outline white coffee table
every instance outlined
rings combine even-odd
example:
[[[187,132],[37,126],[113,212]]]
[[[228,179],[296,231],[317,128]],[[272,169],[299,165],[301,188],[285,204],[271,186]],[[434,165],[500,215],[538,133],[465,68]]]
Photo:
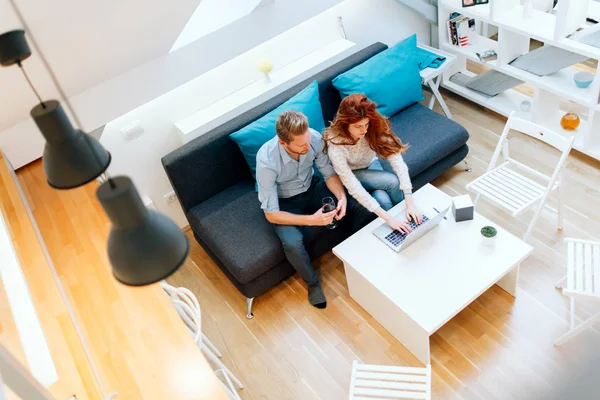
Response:
[[[334,254],[344,262],[349,291],[351,296],[425,365],[430,363],[430,350],[429,337],[448,321],[495,283],[512,295],[516,294],[519,265],[534,249],[529,245],[477,213],[473,220],[456,223],[450,210],[441,224],[402,252],[396,253],[371,233],[383,221],[378,218],[333,249]],[[434,208],[441,210],[451,204],[451,197],[429,184],[414,193],[415,203],[423,213],[431,217]],[[495,245],[491,247],[481,243],[480,228],[486,225],[496,226],[498,233]],[[400,203],[391,212],[404,210],[404,203]]]

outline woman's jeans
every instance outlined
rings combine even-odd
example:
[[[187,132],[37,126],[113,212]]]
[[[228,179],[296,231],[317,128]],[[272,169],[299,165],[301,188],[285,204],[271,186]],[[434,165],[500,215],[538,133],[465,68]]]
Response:
[[[384,170],[379,159],[376,159],[369,167],[353,171],[355,175],[364,188],[373,196],[384,210],[387,211],[404,199],[404,195],[400,187],[399,181],[395,173]]]

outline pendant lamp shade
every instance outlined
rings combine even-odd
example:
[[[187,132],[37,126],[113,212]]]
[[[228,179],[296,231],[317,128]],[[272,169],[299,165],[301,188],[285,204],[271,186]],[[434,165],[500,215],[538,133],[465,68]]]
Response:
[[[118,176],[100,186],[97,192],[97,196],[113,225],[108,241],[108,254],[113,270],[113,274],[118,281],[131,286],[142,286],[157,282],[172,274],[184,263],[189,251],[189,243],[186,236],[173,221],[163,214],[147,209],[144,205],[135,187],[130,179],[124,176]]]
[[[109,167],[111,156],[96,139],[81,131],[74,129],[58,101],[51,100],[39,104],[31,110],[31,115],[46,141],[42,160],[48,183],[52,187],[56,189],[72,189],[87,184],[101,175]]]
[[[14,30],[1,34],[0,35],[0,65],[5,66],[9,66],[27,59],[32,53],[25,39],[24,30]]]

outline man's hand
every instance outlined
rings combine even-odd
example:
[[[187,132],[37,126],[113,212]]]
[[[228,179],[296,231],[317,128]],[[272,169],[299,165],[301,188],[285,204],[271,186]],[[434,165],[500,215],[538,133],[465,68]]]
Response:
[[[340,199],[338,199],[336,210],[335,218],[336,220],[340,220],[346,215],[347,205],[347,199],[345,196]]]
[[[320,208],[317,212],[312,215],[314,221],[313,224],[315,226],[325,226],[330,224],[333,220],[336,215],[337,211],[338,210],[334,210],[330,212],[325,213],[323,212],[323,208]]]

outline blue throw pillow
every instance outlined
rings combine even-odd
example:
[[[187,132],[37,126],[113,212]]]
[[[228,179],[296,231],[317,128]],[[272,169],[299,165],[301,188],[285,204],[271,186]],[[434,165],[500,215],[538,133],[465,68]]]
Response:
[[[389,117],[417,102],[425,99],[422,88],[416,51],[416,34],[394,46],[374,56],[365,62],[338,76],[331,82],[344,98],[352,93],[362,93],[378,105],[378,110],[382,115]]]
[[[319,99],[318,82],[314,81],[304,89],[293,97],[266,115],[246,126],[240,130],[231,134],[230,137],[236,142],[243,154],[254,178],[256,179],[256,155],[261,146],[276,135],[275,126],[277,118],[283,111],[292,110],[303,113],[308,119],[309,126],[320,133],[325,129],[325,125],[322,113],[321,105]]]

